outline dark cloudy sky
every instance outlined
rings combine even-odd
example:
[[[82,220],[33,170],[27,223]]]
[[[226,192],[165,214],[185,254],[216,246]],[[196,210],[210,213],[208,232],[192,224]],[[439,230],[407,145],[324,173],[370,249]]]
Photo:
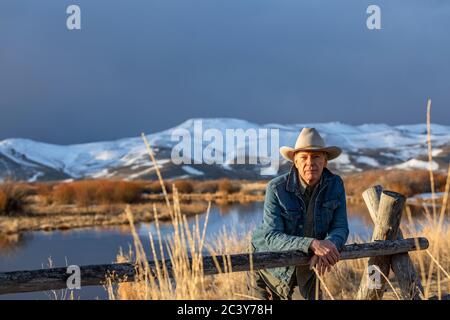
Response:
[[[424,123],[427,96],[433,99],[433,122],[450,125],[450,0],[398,0],[394,1],[334,0],[89,0],[0,0],[0,139],[19,137],[64,144],[115,139],[163,130],[192,117],[237,117],[260,123],[293,123],[338,121],[354,124],[380,122],[391,124]],[[81,6],[82,30],[69,32],[66,27],[66,9],[71,3]],[[369,4],[380,5],[382,30],[370,32],[366,27],[366,9]]]

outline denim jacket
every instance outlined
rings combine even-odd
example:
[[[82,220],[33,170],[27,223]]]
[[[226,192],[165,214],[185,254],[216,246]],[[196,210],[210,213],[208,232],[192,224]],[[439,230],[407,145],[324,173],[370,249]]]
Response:
[[[295,250],[299,250],[305,253],[310,253],[309,248],[313,238],[304,237],[303,230],[306,214],[306,208],[300,188],[295,166],[293,166],[289,172],[273,179],[267,184],[263,216],[263,223],[256,228],[252,235],[252,244],[255,252],[273,252]],[[344,246],[349,234],[346,205],[346,196],[343,182],[340,176],[334,174],[325,167],[322,174],[323,181],[318,191],[314,207],[314,218],[315,234],[318,240],[328,239],[333,242],[339,250]],[[266,269],[287,286],[295,270],[295,266]]]

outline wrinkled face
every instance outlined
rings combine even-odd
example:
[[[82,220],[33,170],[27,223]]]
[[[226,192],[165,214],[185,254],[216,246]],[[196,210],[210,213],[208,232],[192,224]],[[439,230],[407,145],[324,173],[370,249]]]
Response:
[[[327,164],[327,157],[325,152],[317,151],[300,151],[294,154],[294,163],[300,175],[307,184],[311,186],[315,185],[320,179],[323,169]]]

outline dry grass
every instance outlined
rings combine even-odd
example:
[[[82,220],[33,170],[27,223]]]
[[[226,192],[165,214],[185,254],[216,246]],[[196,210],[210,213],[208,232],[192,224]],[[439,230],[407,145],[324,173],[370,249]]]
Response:
[[[250,239],[248,233],[245,239],[239,239],[237,235],[231,236],[226,234],[226,230],[213,244],[206,243],[206,230],[210,208],[209,204],[203,229],[199,224],[198,216],[196,216],[196,223],[190,228],[185,215],[182,214],[177,189],[173,188],[172,203],[164,189],[164,182],[157,167],[156,168],[161,186],[164,191],[173,229],[173,233],[168,240],[167,250],[172,267],[172,271],[170,275],[164,262],[166,258],[164,255],[163,240],[159,231],[159,216],[156,207],[154,207],[154,215],[158,238],[159,247],[156,247],[154,239],[150,233],[151,257],[156,263],[156,270],[152,270],[148,263],[148,258],[134,226],[134,217],[129,207],[126,211],[134,241],[136,271],[137,279],[133,282],[119,284],[115,289],[111,283],[107,287],[110,299],[234,299],[247,295],[246,273],[228,273],[231,267],[230,265],[216,266],[224,272],[216,276],[204,276],[202,259],[205,248],[213,255],[221,254],[226,255],[235,252],[243,251],[242,244],[247,244],[247,252],[249,247]],[[120,253],[118,261],[130,261],[132,253],[128,257]],[[143,134],[144,140],[147,146],[151,159],[155,163],[151,149]]]
[[[212,255],[226,255],[247,251],[244,244],[249,244],[250,238],[248,233],[243,240],[235,233],[229,234],[224,230],[216,239],[214,243],[207,243],[205,239],[205,230],[207,223],[200,227],[198,220],[191,229],[185,217],[182,213],[176,200],[173,204],[173,215],[172,220],[173,234],[167,239],[169,244],[167,248],[168,256],[164,256],[163,239],[159,233],[157,239],[153,239],[150,234],[151,253],[147,253],[143,251],[143,246],[135,230],[132,213],[128,210],[128,217],[130,221],[131,231],[134,239],[135,255],[131,251],[126,255],[120,252],[116,261],[123,262],[135,262],[137,266],[137,281],[121,283],[116,287],[108,286],[109,299],[134,300],[189,299],[240,299],[248,296],[246,273],[231,273],[227,272],[232,267],[228,264],[219,266],[223,273],[213,276],[207,276],[203,275],[202,257],[205,250]],[[148,259],[156,261],[162,261],[155,269],[151,270],[148,264]],[[164,263],[165,259],[169,259],[172,266],[172,271],[170,275]],[[155,222],[158,226],[158,215],[155,208]],[[191,262],[187,257],[192,257]]]

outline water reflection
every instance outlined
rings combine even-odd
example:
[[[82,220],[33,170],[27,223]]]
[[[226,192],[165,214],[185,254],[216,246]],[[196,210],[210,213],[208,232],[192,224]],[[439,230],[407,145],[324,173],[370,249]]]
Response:
[[[21,247],[25,246],[28,241],[28,240],[33,236],[29,235],[11,234],[13,235],[0,235],[0,256],[13,255],[15,251],[19,250]]]

